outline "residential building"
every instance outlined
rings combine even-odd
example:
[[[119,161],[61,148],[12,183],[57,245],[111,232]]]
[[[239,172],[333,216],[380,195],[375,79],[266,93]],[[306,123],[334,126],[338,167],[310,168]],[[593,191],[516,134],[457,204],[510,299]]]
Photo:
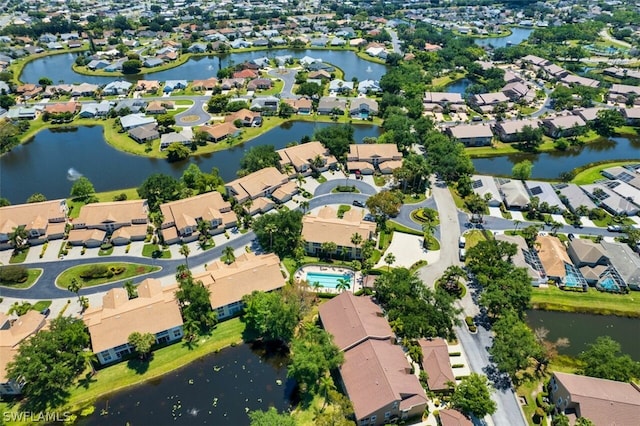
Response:
[[[439,410],[439,418],[441,426],[472,426],[473,424],[471,420],[459,411],[452,409],[445,409],[443,410]]]
[[[68,209],[65,198],[42,202],[13,205],[0,208],[0,249],[7,249],[12,247],[10,243],[10,235],[19,227],[24,226],[28,236],[28,242],[32,245],[42,244],[49,240],[60,239],[64,237]]]
[[[498,182],[500,191],[506,208],[508,209],[523,210],[529,205],[529,195],[523,183],[517,180],[499,179]]]
[[[480,125],[460,125],[448,127],[446,131],[449,135],[462,143],[466,146],[486,146],[490,145],[493,138],[493,134],[490,127],[481,123]]]
[[[107,84],[102,90],[103,95],[120,95],[127,94],[132,86],[132,83],[125,81],[115,81]]]
[[[522,98],[528,99],[530,91],[528,87],[523,82],[516,80],[508,83],[500,90],[509,100],[514,102]],[[535,93],[532,93],[532,99],[535,99]],[[505,78],[507,78],[507,74],[505,71]],[[519,78],[514,76],[517,79]]]
[[[574,115],[563,115],[541,121],[543,129],[548,136],[555,138],[571,136],[576,134],[577,129],[585,127],[586,125],[585,121],[580,116]]]
[[[240,123],[245,127],[256,127],[262,124],[262,120],[261,113],[244,108],[240,110],[229,114],[225,116],[224,121],[227,123],[236,123],[236,120],[240,120]]]
[[[524,183],[531,198],[532,197],[537,197],[540,205],[545,204],[553,211],[560,212],[558,211],[564,210],[564,206],[551,184],[547,182],[535,181],[525,181]]]
[[[152,117],[148,117],[141,113],[135,113],[120,117],[120,121],[122,128],[126,131],[130,130],[136,127],[154,124],[153,125],[157,124],[156,119]]]
[[[197,130],[205,133],[208,140],[214,143],[216,143],[226,139],[230,137],[234,137],[239,135],[240,131],[234,124],[229,122],[218,124],[212,126],[206,125],[200,126]]]
[[[283,102],[284,102],[293,108],[294,112],[300,115],[310,115],[313,111],[313,104],[310,98],[301,97],[297,99],[284,99]]]
[[[31,336],[35,334],[46,325],[46,317],[42,314],[33,310],[29,310],[26,314],[14,319],[4,314],[0,313],[0,395],[19,395],[25,383],[22,379],[17,381],[8,378],[7,373],[7,365],[12,361],[18,353],[20,343]]]
[[[378,93],[382,91],[378,80],[364,80],[362,81],[358,82],[357,91],[361,94]]]
[[[365,162],[377,166],[389,161],[401,161],[403,157],[401,153],[399,152],[396,144],[351,144],[349,147],[349,152],[347,155],[347,162]]]
[[[287,147],[276,151],[280,157],[280,169],[283,170],[290,164],[293,168],[293,172],[299,173],[305,175],[309,175],[314,170],[321,172],[328,170],[330,168],[335,168],[338,163],[337,159],[318,141],[314,141]]]
[[[73,101],[62,103],[47,103],[44,108],[44,112],[52,115],[69,114],[75,115],[75,113],[80,109],[80,104]]]
[[[566,248],[558,238],[548,235],[537,235],[535,244],[537,249],[537,253],[547,279],[555,281],[561,287],[569,287],[581,289],[586,291],[587,287],[587,283],[578,270],[573,264],[567,253]]]
[[[346,109],[347,105],[346,99],[340,98],[324,96],[320,98],[317,109],[317,113],[321,115],[330,115],[335,113],[339,115],[343,115]]]
[[[499,234],[495,236],[495,240],[506,242],[511,244],[515,244],[517,248],[516,253],[511,259],[511,262],[517,267],[524,268],[532,283],[536,287],[546,282],[542,268],[536,251],[529,248],[526,243],[523,237],[519,235],[513,235]]]
[[[632,202],[619,195],[606,186],[601,184],[591,184],[587,185],[583,185],[582,188],[598,207],[602,208],[613,215],[623,215],[632,216],[637,214],[640,209]]]
[[[492,176],[478,175],[472,175],[472,191],[480,197],[486,200],[488,197],[488,205],[491,207],[499,207],[502,203],[502,197],[494,178]]]
[[[169,93],[177,90],[181,90],[186,88],[188,84],[187,80],[167,80],[164,85],[163,90],[164,93]]]
[[[85,205],[81,207],[79,216],[73,221],[74,229],[69,232],[69,241],[73,244],[82,241],[80,236],[87,237],[90,239],[98,240],[100,235],[110,234],[123,227],[129,228],[127,231],[130,236],[130,241],[143,240],[147,235],[148,211],[146,200],[132,200],[128,201],[95,203]],[[96,230],[102,231],[104,233],[92,232]]]
[[[233,197],[241,204],[248,200],[254,200],[261,197],[268,197],[277,189],[288,182],[288,177],[274,167],[270,167],[256,171],[250,174],[227,183],[225,186],[228,196]]]
[[[640,291],[640,257],[626,244],[615,242],[602,241],[601,244],[604,248],[611,264],[617,271],[627,287],[632,290]]]
[[[349,82],[339,79],[334,79],[329,82],[329,92],[334,92],[334,93],[347,95],[351,93],[354,89],[354,83],[349,81]]]
[[[344,351],[344,362],[339,369],[342,386],[353,405],[355,418],[358,425],[382,425],[413,417],[420,417],[427,405],[427,397],[416,376],[411,373],[411,368],[404,353],[400,347],[393,344],[394,336],[379,307],[368,297],[356,297],[350,292],[344,292],[320,306],[320,318],[324,328],[333,335],[336,345]]]
[[[235,226],[237,222],[237,218],[231,207],[231,204],[223,199],[219,192],[210,192],[199,195],[159,205],[164,220],[161,226],[161,232],[165,243],[170,244],[178,242],[186,243],[197,239],[200,234],[198,230],[198,224],[203,221],[208,222],[209,226],[208,234],[213,235],[221,233],[226,229]]]
[[[236,315],[242,311],[243,307],[242,298],[256,291],[269,292],[283,287],[286,283],[286,279],[283,275],[278,256],[272,253],[261,255],[257,255],[253,253],[241,253],[232,263],[228,264],[218,260],[208,265],[205,272],[194,277],[195,281],[201,281],[210,291],[210,300],[212,308],[216,313],[219,320],[226,319]]]
[[[600,290],[614,292],[621,292],[626,291],[626,284],[616,269],[612,266],[606,251],[603,246],[588,239],[575,239],[569,243],[567,251],[575,266],[579,268],[580,272],[590,286],[594,286]]]
[[[250,109],[256,111],[254,110],[262,111],[270,113],[277,113],[280,102],[280,99],[274,96],[261,96],[263,97],[258,97],[253,100],[250,106]]]
[[[362,97],[352,98],[350,101],[350,105],[349,112],[351,117],[363,119],[368,119],[371,117],[378,115],[379,108],[376,100],[370,98]]]
[[[156,125],[152,123],[147,125],[139,126],[130,129],[128,133],[130,137],[139,143],[143,143],[157,139],[161,136],[158,130]]]
[[[627,183],[620,180],[610,180],[606,181],[602,181],[600,184],[610,189],[617,194],[622,197],[626,200],[631,202],[637,205],[640,204],[640,190],[637,188]]]
[[[436,92],[426,92],[423,99],[423,106],[426,111],[441,111],[445,108],[448,108],[453,111],[459,111],[463,112],[466,111],[466,104],[460,93]]]
[[[213,90],[219,83],[218,79],[214,77],[211,77],[211,78],[203,80],[194,80],[192,83],[192,89],[195,90],[199,90],[204,91]]]
[[[582,213],[587,215],[589,211],[594,209],[597,207],[590,197],[578,185],[565,183],[553,184],[555,190],[559,191],[559,195],[561,199],[570,210],[575,213],[579,210],[586,210]]]
[[[551,401],[559,412],[563,413],[571,419],[584,418],[596,425],[635,425],[640,417],[640,388],[634,384],[559,372],[554,372],[550,382],[550,391],[549,396]]]
[[[640,125],[640,108],[625,108],[621,110],[621,111],[626,123],[626,124],[636,126]],[[640,99],[640,97],[637,98]]]
[[[593,107],[591,108],[581,108],[573,111],[574,114],[579,116],[587,123],[596,120],[599,112],[605,110],[605,108],[599,107]]]
[[[271,88],[272,86],[272,80],[267,78],[258,78],[250,80],[247,84],[247,90],[251,91],[262,90],[267,90]]]
[[[80,110],[79,115],[82,119],[83,118],[105,117],[108,113],[111,108],[111,104],[108,100],[104,100],[99,103],[83,103]]]
[[[618,180],[626,183],[636,188],[640,189],[640,175],[634,171],[624,167],[620,166],[614,166],[602,170],[601,174],[606,177],[613,180]]]
[[[179,143],[186,146],[190,146],[192,144],[192,140],[187,137],[181,133],[177,133],[173,132],[174,133],[165,133],[160,136],[160,150],[164,150],[174,143]]]
[[[173,102],[159,101],[152,101],[148,103],[145,112],[148,114],[158,115],[167,113],[167,108],[173,109],[174,107]]]
[[[145,280],[137,286],[138,297],[130,300],[125,288],[114,288],[104,293],[102,307],[89,307],[83,316],[83,320],[87,326],[91,339],[92,350],[96,354],[100,364],[107,364],[119,361],[125,356],[134,352],[134,348],[128,343],[128,338],[134,332],[154,334],[156,344],[166,344],[180,339],[183,335],[183,321],[178,303],[175,296],[177,285],[163,287],[159,280],[150,278]]]
[[[352,209],[344,213],[343,219],[338,218],[336,210],[329,206],[325,206],[319,211],[317,215],[305,215],[302,220],[302,237],[305,244],[305,250],[312,255],[318,255],[322,253],[322,244],[331,242],[336,244],[336,250],[331,253],[333,255],[347,254],[351,259],[358,259],[362,258],[361,249],[362,244],[356,245],[351,241],[354,234],[359,234],[362,238],[363,242],[374,238],[376,229],[376,223],[363,220],[363,211],[356,209]]]
[[[454,388],[456,383],[455,375],[451,367],[447,342],[441,338],[435,338],[431,339],[420,339],[418,342],[422,351],[422,362],[421,360],[422,369],[427,375],[427,383],[429,390],[436,392],[447,392]]]
[[[478,94],[471,97],[470,102],[474,106],[483,113],[488,113],[492,112],[495,107],[500,104],[506,104],[509,102],[509,98],[502,92],[496,92],[490,93]]]
[[[535,130],[535,129],[539,128],[540,122],[534,119],[526,119],[522,120],[517,120],[496,122],[494,126],[494,131],[502,142],[514,142],[523,140],[522,133],[525,127],[528,126]]]

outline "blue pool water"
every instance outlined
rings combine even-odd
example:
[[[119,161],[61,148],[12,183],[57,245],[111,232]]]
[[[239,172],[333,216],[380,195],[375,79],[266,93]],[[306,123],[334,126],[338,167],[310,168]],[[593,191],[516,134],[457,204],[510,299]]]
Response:
[[[335,289],[338,283],[338,279],[343,279],[348,281],[351,286],[351,275],[344,273],[335,273],[313,272],[307,272],[307,281],[312,287],[315,282],[319,283],[321,287],[327,288],[331,288]]]

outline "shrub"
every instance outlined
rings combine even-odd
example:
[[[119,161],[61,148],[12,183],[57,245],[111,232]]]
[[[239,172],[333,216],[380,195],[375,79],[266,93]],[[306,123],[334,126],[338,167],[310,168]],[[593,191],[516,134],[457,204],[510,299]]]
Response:
[[[111,273],[113,277],[113,273],[104,265],[99,264],[95,264],[89,266],[80,273],[80,277],[84,279],[101,278],[109,275],[108,274],[110,271]]]
[[[0,281],[7,282],[17,283],[21,283],[25,282],[28,278],[28,271],[26,267],[17,265],[9,265],[0,267]]]
[[[339,192],[354,192],[356,191],[356,187],[351,185],[347,186],[348,185],[340,185],[336,187],[336,191]]]
[[[110,243],[105,243],[100,246],[100,249],[104,251],[108,250],[112,248],[112,244]]]
[[[465,321],[468,326],[470,326],[474,325],[474,322],[473,317],[469,316],[467,316],[466,318],[465,316]]]

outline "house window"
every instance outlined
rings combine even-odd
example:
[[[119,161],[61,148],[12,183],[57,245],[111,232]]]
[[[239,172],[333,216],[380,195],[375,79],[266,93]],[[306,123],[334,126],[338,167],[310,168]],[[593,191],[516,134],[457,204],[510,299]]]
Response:
[[[398,408],[398,403],[399,402],[395,401],[392,406],[393,411],[394,410]]]
[[[388,420],[390,417],[391,416],[391,412],[389,411],[388,411],[384,413],[385,420]]]
[[[182,330],[180,329],[177,329],[173,330],[173,336],[174,338],[178,338],[182,336]]]
[[[112,357],[109,351],[102,351],[100,354],[100,355],[104,361],[104,362],[108,362],[112,360]]]
[[[377,418],[377,416],[376,415],[372,415],[370,418],[370,423],[373,423],[371,424],[375,423],[375,422]]]

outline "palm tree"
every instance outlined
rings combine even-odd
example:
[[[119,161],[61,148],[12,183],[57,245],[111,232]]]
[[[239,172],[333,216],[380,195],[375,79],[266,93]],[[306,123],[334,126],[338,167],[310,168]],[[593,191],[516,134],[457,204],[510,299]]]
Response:
[[[430,245],[430,240],[436,228],[436,227],[433,222],[430,221],[426,222],[422,225],[422,230],[424,234],[424,238],[425,248],[429,249]]]
[[[205,242],[209,240],[210,236],[209,231],[211,228],[211,223],[206,220],[202,220],[198,222],[197,227],[198,231],[202,237],[203,237]]]
[[[331,254],[337,250],[337,244],[333,242],[325,242],[321,244],[321,250],[325,253],[323,254],[327,255],[331,260],[332,258]]]
[[[305,200],[300,202],[300,206],[302,209],[304,214],[305,213],[309,210],[310,204],[308,200]]]
[[[293,171],[294,170],[292,165],[290,164],[284,164],[286,165],[282,166],[283,172],[285,175],[289,176]]]
[[[190,250],[188,246],[189,245],[184,244],[180,247],[179,252],[179,253],[185,257],[185,261],[187,269],[189,269],[188,261],[188,257],[190,254]]]
[[[269,223],[265,225],[264,230],[269,234],[270,238],[270,251],[272,251],[273,241],[273,232],[274,234],[277,230],[277,229],[276,225],[272,223]]]
[[[28,234],[24,225],[13,228],[13,232],[11,232],[9,236],[9,240],[11,243],[15,251],[18,252],[24,248],[28,239]]]
[[[557,235],[557,231],[563,226],[562,224],[556,221],[553,221],[550,226],[550,230],[553,235]]]
[[[351,237],[351,243],[355,246],[356,250],[356,254],[358,248],[363,241],[363,236],[358,233],[354,233]]]
[[[135,350],[139,353],[140,358],[143,360],[147,359],[148,356],[151,350],[152,345],[156,342],[156,337],[151,333],[144,333],[134,332],[129,335],[128,340],[129,345],[134,346]]]
[[[395,256],[394,254],[390,252],[385,256],[384,261],[387,264],[388,268],[388,272],[390,271],[390,267],[396,260]]]
[[[319,383],[319,392],[323,395],[324,399],[323,405],[320,412],[323,412],[327,404],[329,396],[329,392],[335,388],[333,381],[330,375],[325,374],[320,378]]]
[[[68,284],[67,289],[71,292],[75,293],[78,298],[79,303],[81,303],[79,292],[82,287],[82,284],[78,282],[78,281],[75,277],[73,278],[72,278],[70,283]]]
[[[521,220],[515,219],[514,218],[513,223],[515,227],[514,231],[518,231],[517,230],[519,226],[522,222]]]
[[[235,256],[234,251],[232,247],[228,245],[228,246],[225,247],[223,257],[225,258],[225,262],[226,264],[230,264],[234,262],[235,260]]]
[[[344,247],[341,247],[340,253],[343,259],[343,261],[345,260],[347,255],[349,254],[350,250],[346,247],[342,246]]]
[[[337,281],[336,286],[335,288],[341,292],[350,288],[351,287],[349,278],[338,278]]]
[[[133,299],[137,297],[138,297],[136,286],[134,284],[132,280],[128,280],[124,283],[123,288],[127,291],[128,297],[129,299]]]
[[[87,349],[82,351],[82,356],[83,360],[85,363],[85,365],[91,369],[91,376],[95,375],[96,373],[95,367],[94,363],[97,362],[97,356],[91,351]]]
[[[299,173],[298,173],[296,177],[297,182],[299,187],[301,187],[303,183],[305,183],[306,182],[303,175]]]

